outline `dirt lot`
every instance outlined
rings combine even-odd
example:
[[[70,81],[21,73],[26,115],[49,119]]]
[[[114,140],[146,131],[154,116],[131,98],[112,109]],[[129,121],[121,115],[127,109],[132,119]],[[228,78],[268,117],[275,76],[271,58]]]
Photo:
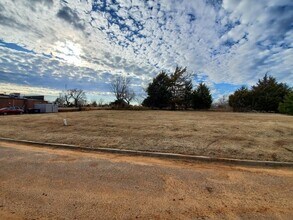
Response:
[[[244,167],[226,166],[218,164],[190,163],[141,157],[130,157],[118,155],[85,153],[63,150],[54,150],[0,142],[0,159],[1,163],[0,176],[0,213],[1,219],[240,219],[292,219],[293,213],[293,169],[271,169]]]
[[[88,147],[104,147],[154,151],[169,152],[217,157],[241,158],[262,160],[293,161],[293,117],[276,114],[263,114],[212,112],[134,111],[121,111],[102,110],[98,111],[78,112],[36,115],[6,116],[0,117],[0,136],[14,138],[50,142],[71,144]],[[67,118],[69,126],[63,126],[63,118]]]

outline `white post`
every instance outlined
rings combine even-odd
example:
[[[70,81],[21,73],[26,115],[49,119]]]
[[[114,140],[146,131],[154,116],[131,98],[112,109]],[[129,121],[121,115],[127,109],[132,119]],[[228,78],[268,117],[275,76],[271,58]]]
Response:
[[[67,126],[67,120],[65,119],[63,119],[64,126]]]

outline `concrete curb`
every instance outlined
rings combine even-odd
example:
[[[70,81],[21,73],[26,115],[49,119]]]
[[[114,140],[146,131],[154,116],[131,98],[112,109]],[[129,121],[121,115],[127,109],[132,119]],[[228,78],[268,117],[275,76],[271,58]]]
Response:
[[[80,151],[87,152],[94,152],[113,153],[127,155],[134,155],[152,157],[164,158],[171,159],[189,161],[199,161],[206,162],[221,163],[234,165],[255,166],[283,167],[293,167],[293,162],[284,162],[268,161],[246,160],[237,159],[223,158],[214,158],[206,156],[186,155],[182,154],[168,153],[156,152],[140,151],[123,149],[105,148],[95,148],[81,147],[73,145],[66,144],[50,143],[46,143],[33,141],[23,140],[17,140],[9,138],[1,138],[0,136],[0,141],[12,142],[17,143],[28,144],[33,145],[37,145],[41,147],[47,147],[57,149],[67,149]]]

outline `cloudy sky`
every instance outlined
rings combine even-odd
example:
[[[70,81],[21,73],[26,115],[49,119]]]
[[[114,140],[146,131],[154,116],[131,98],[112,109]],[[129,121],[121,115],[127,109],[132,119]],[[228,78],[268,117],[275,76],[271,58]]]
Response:
[[[210,86],[214,98],[230,93],[242,85],[252,85],[267,72],[281,81],[293,86],[293,0],[154,0],[13,0],[0,0],[0,93],[19,92],[29,94],[44,94],[51,100],[66,88],[80,88],[86,91],[90,100],[98,99],[112,100],[109,84],[116,75],[124,75],[132,78],[132,86],[139,95],[143,89],[159,71],[164,70],[171,73],[177,65],[187,67],[195,85],[199,82],[205,82]]]

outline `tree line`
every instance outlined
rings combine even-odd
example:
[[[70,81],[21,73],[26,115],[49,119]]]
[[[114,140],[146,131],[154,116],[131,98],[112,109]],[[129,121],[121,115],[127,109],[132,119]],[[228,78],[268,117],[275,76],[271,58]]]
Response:
[[[59,95],[54,102],[56,104],[61,107],[79,107],[85,105],[87,101],[86,97],[86,93],[82,89],[78,89],[74,88],[76,89],[69,89],[59,94]]]
[[[292,89],[286,84],[277,82],[276,78],[266,75],[261,79],[259,79],[257,83],[250,88],[243,86],[237,90],[229,96],[229,104],[233,109],[233,111],[238,111],[245,112],[249,111],[272,112],[278,112],[288,114],[293,114],[293,98]]]
[[[204,83],[200,83],[196,88],[193,88],[190,76],[186,72],[186,68],[176,67],[175,71],[170,75],[163,71],[157,75],[149,85],[146,90],[148,96],[141,105],[153,108],[164,109],[186,109],[190,108],[197,109],[210,109],[212,102],[212,97],[210,93],[210,89]],[[228,97],[228,104],[232,107],[233,111],[246,112],[250,111],[265,112],[278,112],[293,115],[293,90],[285,83],[279,83],[274,77],[266,75],[250,88],[243,86]]]
[[[169,74],[164,71],[161,72],[150,82],[145,90],[147,96],[143,101],[141,105],[153,109],[169,109],[173,110],[180,109],[184,110],[189,109],[209,109],[213,101],[209,87],[203,83],[199,83],[195,88],[192,84],[191,75],[187,73],[187,68],[176,67],[173,73]],[[240,111],[278,112],[293,115],[293,90],[286,83],[279,83],[274,77],[266,75],[261,79],[259,79],[257,83],[250,88],[243,86],[230,95],[227,103],[232,107],[233,111]],[[127,77],[117,76],[111,81],[110,89],[116,99],[111,105],[122,107],[130,106],[131,101],[135,100],[136,96],[135,92],[131,87],[131,79]],[[55,103],[63,107],[67,107],[71,106],[78,107],[83,106],[87,104],[85,91],[79,89],[69,89],[60,94]],[[96,100],[90,105],[97,106]],[[221,105],[224,105],[225,100],[221,100]]]
[[[148,86],[146,90],[147,96],[141,105],[152,108],[165,109],[186,109],[190,108],[197,109],[210,109],[212,102],[212,97],[209,88],[204,83],[200,83],[196,88],[193,88],[192,82],[186,68],[176,67],[175,71],[169,75],[164,71],[160,72],[153,80]]]

